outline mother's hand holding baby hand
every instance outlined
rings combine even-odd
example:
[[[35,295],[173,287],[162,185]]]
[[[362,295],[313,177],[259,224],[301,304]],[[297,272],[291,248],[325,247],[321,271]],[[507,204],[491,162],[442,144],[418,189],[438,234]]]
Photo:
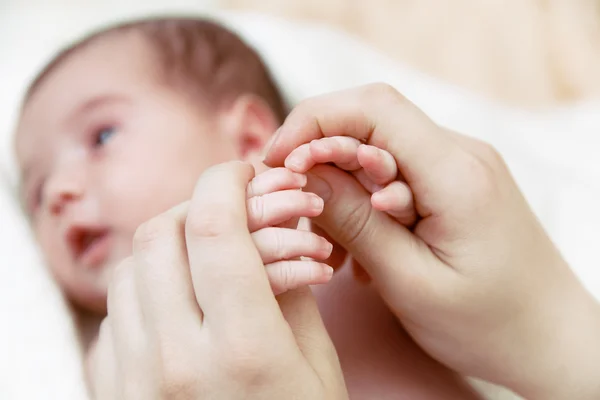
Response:
[[[369,195],[352,176],[330,166],[323,165],[312,168],[307,188],[325,199],[325,212],[315,220],[335,240],[346,248],[365,268],[385,300],[417,342],[434,357],[461,373],[505,385],[530,399],[598,399],[600,382],[595,378],[600,352],[597,342],[600,326],[596,302],[583,288],[545,233],[518,189],[501,157],[488,145],[439,127],[390,86],[372,85],[305,101],[294,110],[280,129],[265,161],[270,166],[283,165],[287,156],[300,145],[322,137],[347,135],[388,151],[395,157],[400,172],[412,190],[419,221],[409,229],[371,207]]]
[[[307,287],[289,292],[275,299],[260,256],[249,232],[246,214],[246,187],[254,175],[252,167],[241,163],[227,163],[208,170],[200,178],[189,206],[180,206],[152,220],[141,227],[135,237],[133,256],[117,268],[108,296],[108,316],[102,324],[100,335],[90,358],[91,385],[96,399],[274,399],[341,400],[348,398],[336,352],[322,322],[315,300]]]

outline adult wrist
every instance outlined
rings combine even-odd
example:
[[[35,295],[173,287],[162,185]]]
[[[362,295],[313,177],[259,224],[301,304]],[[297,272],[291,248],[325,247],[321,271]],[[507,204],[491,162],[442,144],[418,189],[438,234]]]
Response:
[[[523,375],[528,379],[514,384],[513,390],[530,400],[596,400],[600,398],[600,305],[584,287],[577,281],[564,296],[557,291],[549,304],[552,309],[540,314],[540,325],[544,328],[534,330],[540,345],[534,346],[528,364],[531,370]],[[537,338],[532,337],[530,343]]]

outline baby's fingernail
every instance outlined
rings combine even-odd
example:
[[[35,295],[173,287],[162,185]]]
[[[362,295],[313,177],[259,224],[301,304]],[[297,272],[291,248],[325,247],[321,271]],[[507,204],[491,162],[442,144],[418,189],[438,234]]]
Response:
[[[323,240],[325,241],[326,245],[325,244],[325,249],[329,257],[331,254],[333,250],[333,244],[329,242],[324,239]]]
[[[312,209],[318,210],[322,210],[324,206],[324,202],[322,198],[321,198],[317,195],[312,195],[310,199],[310,205]]]
[[[331,196],[332,190],[330,186],[326,181],[319,177],[314,174],[310,173],[311,174],[307,174],[308,178],[307,184],[304,189],[307,192],[315,193],[317,195],[325,202],[327,202]]]
[[[384,206],[386,202],[386,196],[384,192],[379,191],[375,191],[372,195],[371,198],[371,202],[378,205],[380,207]]]
[[[372,154],[373,155],[377,153],[378,149],[377,147],[365,144],[362,144],[358,147],[362,148],[362,150]]]
[[[334,272],[334,270],[331,266],[324,264],[323,266],[324,274],[328,279],[332,277]]]

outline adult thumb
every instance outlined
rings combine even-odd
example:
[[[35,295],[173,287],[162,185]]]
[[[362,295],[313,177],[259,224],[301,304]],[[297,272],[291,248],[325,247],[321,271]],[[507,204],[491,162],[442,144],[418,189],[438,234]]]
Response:
[[[324,383],[331,382],[343,382],[343,376],[336,350],[323,321],[314,295],[309,287],[304,287],[297,289],[291,290],[277,297],[283,316],[289,325],[299,349],[309,363],[321,378]]]
[[[387,215],[372,208],[370,201],[370,194],[350,175],[336,168],[325,165],[319,165],[310,170],[305,191],[312,192],[323,198],[325,205],[323,213],[315,219],[319,226],[348,251],[367,271],[381,294],[391,308],[398,312],[400,306],[409,306],[408,302],[418,300],[410,292],[423,292],[424,288],[430,287],[435,280],[429,279],[440,263],[426,244],[409,230]]]

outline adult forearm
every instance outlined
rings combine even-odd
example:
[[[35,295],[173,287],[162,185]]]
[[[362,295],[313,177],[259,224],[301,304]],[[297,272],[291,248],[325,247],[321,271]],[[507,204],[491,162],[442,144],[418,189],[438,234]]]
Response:
[[[533,351],[530,358],[533,373],[526,382],[516,382],[514,390],[531,400],[595,400],[600,398],[600,304],[587,292],[582,288],[570,296],[571,301],[564,301],[565,297],[558,295],[549,313],[556,322],[550,324],[543,322],[546,326],[543,333],[539,334],[538,338],[540,346],[536,346],[538,352],[544,352],[536,355]]]

